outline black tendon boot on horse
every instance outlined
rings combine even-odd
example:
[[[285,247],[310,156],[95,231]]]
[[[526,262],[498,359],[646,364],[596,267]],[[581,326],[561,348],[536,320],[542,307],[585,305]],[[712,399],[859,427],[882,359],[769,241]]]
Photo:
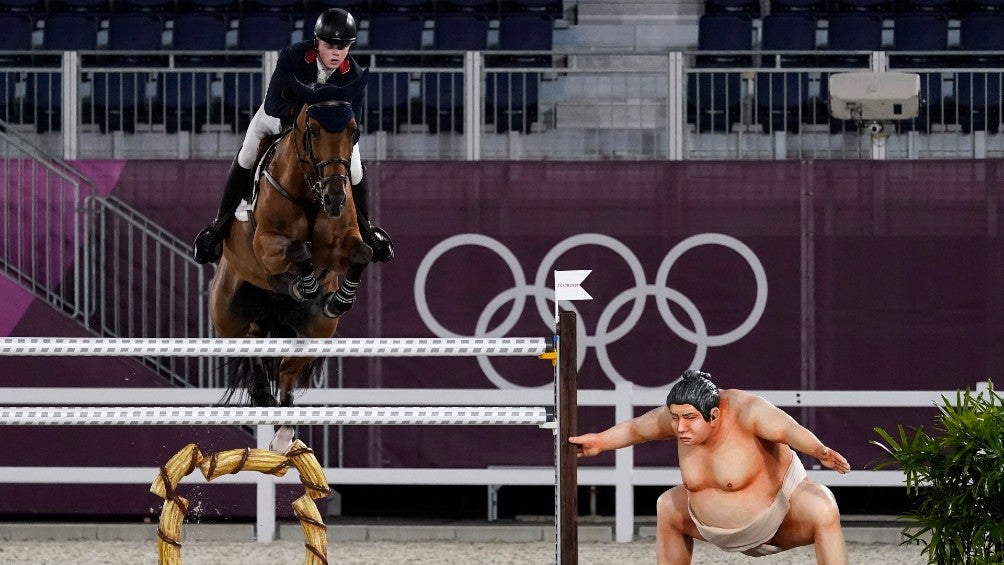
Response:
[[[357,184],[352,186],[352,193],[356,208],[358,224],[362,238],[373,250],[372,262],[390,262],[394,257],[394,250],[393,243],[386,231],[369,223],[367,178],[364,171],[363,179]]]
[[[201,264],[218,261],[222,254],[222,244],[229,232],[234,213],[247,193],[250,183],[251,171],[240,166],[235,157],[230,169],[217,215],[213,222],[201,231],[196,237],[194,244],[194,256],[196,261]]]

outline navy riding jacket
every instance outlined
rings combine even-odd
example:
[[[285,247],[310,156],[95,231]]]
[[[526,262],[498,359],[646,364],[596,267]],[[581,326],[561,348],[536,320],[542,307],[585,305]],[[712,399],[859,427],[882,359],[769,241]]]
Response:
[[[293,121],[301,110],[304,103],[291,95],[291,87],[294,78],[305,84],[316,83],[318,75],[317,62],[317,52],[312,39],[293,45],[280,51],[276,67],[270,80],[264,103],[264,111],[269,115],[280,119],[285,127]],[[362,69],[351,55],[347,55],[342,64],[327,80],[327,85],[344,86],[351,83],[359,77]],[[356,99],[351,101],[357,124],[362,122],[362,105],[364,89],[360,89]]]

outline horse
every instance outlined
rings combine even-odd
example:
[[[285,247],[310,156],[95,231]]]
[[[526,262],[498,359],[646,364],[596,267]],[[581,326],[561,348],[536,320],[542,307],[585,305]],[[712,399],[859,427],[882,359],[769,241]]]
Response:
[[[226,338],[296,337],[313,338],[333,338],[341,317],[352,307],[362,274],[374,252],[361,238],[351,189],[350,159],[359,128],[350,103],[365,85],[366,75],[346,87],[296,84],[293,91],[304,103],[291,128],[282,133],[259,158],[253,182],[258,190],[248,222],[235,222],[224,241],[222,257],[210,283],[210,316],[218,336]],[[238,359],[231,373],[226,402],[230,402],[238,391],[245,391],[253,406],[293,406],[293,392],[307,383],[319,360],[309,357]],[[295,428],[280,425],[269,448],[284,453],[295,438]]]

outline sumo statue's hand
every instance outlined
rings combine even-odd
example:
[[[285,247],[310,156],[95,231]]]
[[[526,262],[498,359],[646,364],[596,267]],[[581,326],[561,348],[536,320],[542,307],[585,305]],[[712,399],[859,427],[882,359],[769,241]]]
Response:
[[[594,433],[590,433],[568,438],[569,443],[577,445],[577,456],[582,457],[587,457],[596,455],[606,450],[600,446],[599,434]]]
[[[825,446],[823,446],[817,450],[817,457],[823,465],[828,468],[836,471],[842,474],[849,472],[850,468],[849,462],[840,454],[832,449]]]

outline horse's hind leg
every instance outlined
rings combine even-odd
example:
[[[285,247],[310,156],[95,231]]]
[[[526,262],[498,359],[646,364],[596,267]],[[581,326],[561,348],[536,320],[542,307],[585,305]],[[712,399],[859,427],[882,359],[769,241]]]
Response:
[[[316,358],[302,357],[287,357],[282,360],[279,367],[279,405],[285,407],[293,407],[293,393],[299,380],[310,375],[305,373],[312,370],[312,362]],[[288,451],[296,437],[296,427],[289,425],[282,425],[277,427],[275,435],[268,449],[282,453]]]

